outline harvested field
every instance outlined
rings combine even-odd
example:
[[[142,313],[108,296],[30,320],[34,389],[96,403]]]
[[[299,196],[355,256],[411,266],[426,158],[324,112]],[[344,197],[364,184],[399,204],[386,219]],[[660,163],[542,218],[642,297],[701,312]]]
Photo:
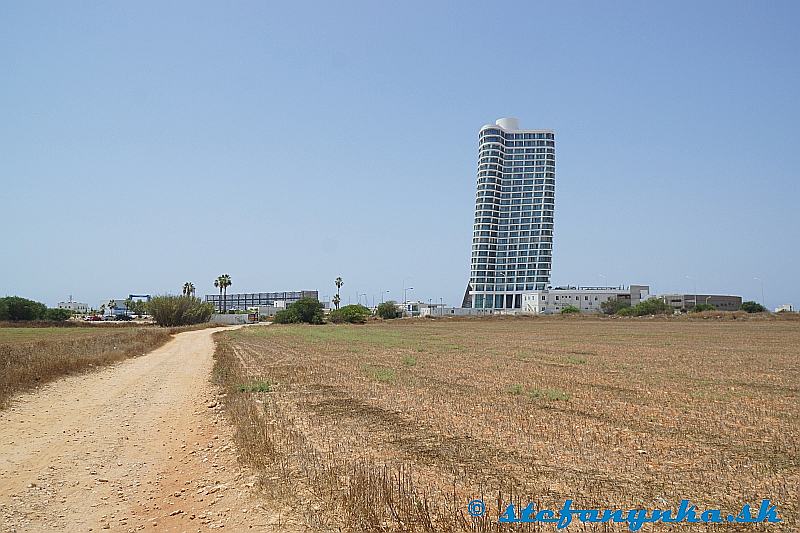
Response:
[[[747,501],[757,507],[763,497],[777,503],[783,525],[746,525],[746,531],[796,531],[798,526],[800,372],[798,368],[800,329],[796,320],[628,320],[539,318],[535,319],[402,320],[357,326],[272,326],[243,329],[218,335],[215,377],[228,391],[226,410],[237,431],[241,459],[260,471],[264,493],[296,507],[314,529],[450,531],[496,531],[498,508],[508,502],[538,502],[537,508],[559,509],[567,498],[583,508],[675,508],[683,498],[702,508],[736,511]],[[466,502],[483,496],[489,510],[484,520],[469,518]],[[676,525],[699,532],[733,526]],[[619,530],[616,525],[595,530]]]
[[[12,327],[0,328],[0,407],[5,406],[13,394],[68,374],[89,370],[130,357],[141,355],[167,342],[170,338],[170,330],[153,327],[117,327],[89,326],[85,327]]]

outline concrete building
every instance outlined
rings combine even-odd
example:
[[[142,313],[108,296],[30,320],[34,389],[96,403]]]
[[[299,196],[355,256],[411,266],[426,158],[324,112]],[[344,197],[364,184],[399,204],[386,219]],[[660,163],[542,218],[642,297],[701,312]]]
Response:
[[[72,300],[72,296],[70,296],[68,301],[64,302],[59,302],[56,306],[60,309],[67,309],[75,313],[83,314],[88,313],[89,307],[87,303],[76,302]]]
[[[500,313],[506,311],[497,311],[493,309],[483,309],[456,307],[449,307],[445,306],[436,308],[428,307],[420,309],[420,316],[424,317],[428,316],[439,317],[468,316],[485,316]]]
[[[493,125],[482,126],[479,133],[477,180],[471,259],[470,279],[464,303],[466,308],[522,310],[522,295],[527,292],[544,290],[550,282],[553,240],[555,181],[555,143],[553,130],[522,130],[516,118],[501,118]]]
[[[216,309],[235,310],[246,310],[262,306],[272,306],[277,307],[291,304],[302,298],[309,298],[318,299],[318,291],[314,290],[304,290],[302,291],[276,292],[248,293],[241,293],[227,294],[224,298],[224,306],[220,294],[205,295],[205,301],[212,303]]]
[[[650,297],[648,285],[632,285],[628,287],[560,287],[523,293],[522,298],[522,311],[527,313],[542,314],[553,314],[560,313],[563,308],[570,306],[574,306],[584,313],[602,312],[601,305],[605,301],[617,299],[627,300],[632,306]]]
[[[685,311],[693,308],[699,304],[708,304],[714,306],[717,310],[726,311],[736,311],[741,307],[742,301],[742,296],[724,295],[694,294],[665,294],[657,296],[675,309],[681,311]]]
[[[785,312],[794,312],[794,308],[792,304],[783,304],[774,309],[776,313]]]

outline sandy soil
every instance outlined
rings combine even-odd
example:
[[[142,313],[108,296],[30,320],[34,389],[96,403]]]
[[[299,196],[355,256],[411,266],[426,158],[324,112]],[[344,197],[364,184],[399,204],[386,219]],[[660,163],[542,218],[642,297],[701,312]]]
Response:
[[[223,527],[227,530],[299,531],[282,516],[289,511],[265,506],[253,489],[255,476],[238,465],[231,432],[221,412],[225,400],[209,381],[213,362],[213,329],[182,333],[156,351],[96,372],[65,378],[15,398],[11,407],[0,412],[0,531],[94,531],[105,529],[124,531],[199,531]]]

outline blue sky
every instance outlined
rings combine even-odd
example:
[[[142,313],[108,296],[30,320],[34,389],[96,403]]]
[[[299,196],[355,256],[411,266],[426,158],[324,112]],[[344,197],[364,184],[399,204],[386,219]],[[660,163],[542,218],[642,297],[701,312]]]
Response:
[[[330,296],[336,275],[344,277],[343,299],[355,302],[357,293],[401,299],[404,280],[413,297],[459,304],[468,278],[478,129],[502,116],[517,116],[524,128],[553,128],[557,135],[557,181],[553,284],[648,283],[657,291],[721,291],[759,300],[763,278],[768,306],[800,301],[797,277],[800,239],[798,169],[800,6],[797,2],[507,2],[500,8],[490,3],[378,2],[192,2],[7,2],[0,4],[0,178],[4,221],[0,293],[32,297],[52,305],[70,295],[94,305],[132,292],[175,293],[189,279],[205,295],[218,273],[231,273],[234,291],[313,289]]]

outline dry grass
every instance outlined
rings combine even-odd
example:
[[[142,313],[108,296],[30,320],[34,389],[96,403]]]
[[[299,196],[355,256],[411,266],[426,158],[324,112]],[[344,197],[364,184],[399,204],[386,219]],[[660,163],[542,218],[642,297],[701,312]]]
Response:
[[[448,531],[495,531],[498,507],[509,501],[531,501],[557,509],[569,497],[580,507],[675,508],[684,497],[699,506],[733,510],[766,497],[777,503],[784,524],[768,526],[748,525],[746,530],[795,531],[798,526],[798,450],[800,446],[798,364],[799,329],[793,320],[628,320],[536,319],[397,321],[356,326],[272,326],[243,329],[218,335],[216,379],[228,389],[227,412],[235,425],[242,459],[260,471],[266,493],[296,508],[313,529]],[[474,520],[465,514],[468,500],[483,496],[494,518]],[[270,383],[269,393],[237,389],[255,381]],[[687,531],[716,530],[714,526],[677,526]]]
[[[112,363],[129,357],[141,355],[163,344],[170,339],[171,330],[152,327],[23,327],[0,328],[0,407],[5,405],[14,393],[30,388],[70,373],[81,372]]]

